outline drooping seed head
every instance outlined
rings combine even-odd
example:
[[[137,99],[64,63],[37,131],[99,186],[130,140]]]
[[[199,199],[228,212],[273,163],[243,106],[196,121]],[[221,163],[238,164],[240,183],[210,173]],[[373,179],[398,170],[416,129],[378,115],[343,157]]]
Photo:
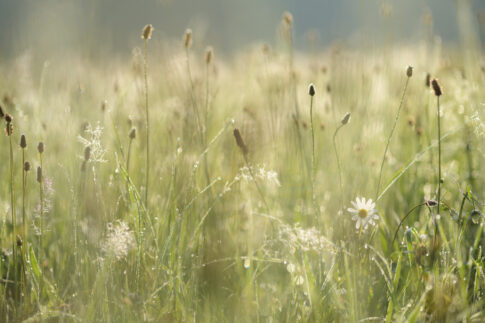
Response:
[[[437,96],[438,97],[442,95],[442,89],[437,79],[433,79],[431,83],[431,84],[436,97]]]
[[[351,116],[351,114],[349,111],[342,119],[341,121],[342,125],[346,125],[350,120]]]
[[[84,159],[85,161],[89,161],[89,160],[91,156],[91,148],[88,146],[87,146],[84,151]]]
[[[183,39],[184,45],[185,48],[189,49],[191,47],[192,43],[192,30],[189,28],[188,27],[185,31]]]
[[[411,77],[413,73],[413,68],[412,66],[408,66],[407,69],[406,73],[407,77]]]
[[[428,87],[429,88],[431,84],[431,77],[430,73],[428,73],[426,74],[425,83],[426,87]]]
[[[141,37],[142,39],[147,40],[151,39],[152,33],[154,29],[152,25],[151,24],[147,24],[143,29]]]
[[[244,155],[247,155],[248,151],[247,145],[245,143],[240,133],[240,132],[236,127],[233,132],[236,142],[239,148],[240,148]]]
[[[37,168],[37,182],[40,183],[42,182],[42,169],[39,165]]]
[[[132,139],[132,140],[136,138],[137,134],[137,132],[136,128],[132,128],[129,134],[129,138]]]
[[[313,97],[315,94],[315,89],[313,84],[312,82],[309,86],[309,95]]]
[[[205,60],[206,64],[210,65],[214,57],[214,52],[212,47],[210,46],[206,48],[205,56]]]
[[[29,172],[31,170],[31,166],[30,162],[26,161],[24,164],[24,170],[25,172]]]
[[[39,142],[37,148],[38,151],[41,155],[44,152],[45,148],[45,146],[43,142]]]
[[[26,138],[24,134],[21,135],[20,143],[20,147],[23,149],[25,149],[27,146]]]

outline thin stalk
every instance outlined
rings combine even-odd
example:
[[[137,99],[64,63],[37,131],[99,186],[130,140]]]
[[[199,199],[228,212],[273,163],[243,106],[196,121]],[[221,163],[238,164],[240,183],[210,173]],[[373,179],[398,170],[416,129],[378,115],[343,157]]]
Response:
[[[16,236],[15,232],[16,222],[15,206],[14,199],[14,171],[13,150],[12,135],[10,132],[9,137],[10,161],[10,185],[11,205],[11,209],[12,231],[12,252],[14,267],[14,281],[17,282],[17,273],[16,240]],[[11,125],[7,125],[8,128]]]
[[[316,209],[315,205],[315,201],[314,186],[316,169],[315,160],[315,140],[314,135],[313,114],[313,95],[311,95],[310,98],[310,121],[311,125],[312,143],[312,163],[311,168],[312,166],[311,177],[311,185],[312,203],[315,209]]]
[[[191,99],[194,112],[194,113],[196,117],[196,121],[199,134],[199,137],[202,145],[203,143],[202,135],[203,137],[201,126],[200,117],[195,98],[195,93],[190,64],[189,51],[189,49],[186,45],[185,49],[187,66],[187,71],[189,79],[191,90]]]
[[[394,122],[394,123],[388,138],[387,141],[385,149],[380,168],[378,181],[377,185],[376,196],[376,200],[378,199],[379,193],[382,176],[383,169],[386,157],[386,155],[388,151],[391,140],[399,118],[401,109],[403,104],[409,81],[410,77],[407,77],[403,93],[398,109]]]
[[[266,201],[263,193],[257,181],[249,164],[249,162],[246,154],[243,153],[244,160],[247,167],[252,178],[254,182],[262,200],[268,212],[270,210],[268,205]]]
[[[127,154],[126,166],[126,170],[129,175],[129,173],[130,158],[131,152],[132,142],[133,140],[134,139],[130,138]]]
[[[149,148],[149,119],[148,96],[148,92],[147,67],[148,63],[147,62],[147,45],[148,41],[146,38],[144,41],[144,70],[145,92],[145,102],[146,124],[146,171],[145,194],[145,204],[148,209],[147,202],[148,204],[149,178],[150,153]]]
[[[22,149],[22,218],[23,234],[23,238],[24,242],[26,241],[27,233],[26,223],[25,204],[26,185],[26,181],[25,162],[25,149]]]
[[[333,139],[333,144],[337,161],[338,171],[339,178],[340,196],[340,203],[341,209],[343,212],[344,207],[343,206],[343,190],[342,177],[341,166],[338,151],[336,142],[336,138],[338,131],[344,126],[342,123],[341,125],[337,127],[336,131],[334,132]]]
[[[437,113],[438,135],[438,191],[437,200],[438,204],[437,209],[437,214],[440,214],[441,188],[441,139],[440,132],[441,128],[440,115],[440,103],[439,96],[437,96]],[[437,229],[437,222],[435,222],[435,237],[436,239]]]

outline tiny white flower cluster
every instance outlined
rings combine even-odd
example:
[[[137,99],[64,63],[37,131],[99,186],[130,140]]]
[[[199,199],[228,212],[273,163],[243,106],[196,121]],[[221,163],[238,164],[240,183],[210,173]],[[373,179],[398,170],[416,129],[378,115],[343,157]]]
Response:
[[[314,251],[319,252],[326,251],[335,252],[335,248],[333,244],[327,239],[321,235],[319,231],[314,227],[307,229],[302,228],[297,226],[282,225],[279,234],[279,239],[286,244],[289,249],[290,253],[294,254],[297,250],[305,252],[308,251]]]
[[[133,231],[131,231],[129,227],[125,222],[121,221],[117,221],[116,223],[109,223],[107,227],[107,232],[106,237],[103,243],[102,248],[103,252],[108,256],[113,256],[116,260],[120,260],[126,258],[130,249],[134,246],[135,242]]]
[[[281,185],[278,178],[278,173],[272,170],[266,170],[264,164],[263,166],[251,167],[251,170],[256,178],[269,183],[278,187],[282,186]],[[240,178],[241,178],[247,182],[252,181],[251,173],[249,167],[245,166],[240,169]]]
[[[99,125],[99,121],[95,129],[89,123],[86,128],[85,131],[87,138],[85,138],[80,135],[78,136],[78,140],[86,147],[90,147],[90,161],[102,163],[106,162],[105,158],[104,160],[105,151],[101,144],[101,137],[103,132],[103,128]],[[80,156],[81,159],[84,160],[84,156]]]

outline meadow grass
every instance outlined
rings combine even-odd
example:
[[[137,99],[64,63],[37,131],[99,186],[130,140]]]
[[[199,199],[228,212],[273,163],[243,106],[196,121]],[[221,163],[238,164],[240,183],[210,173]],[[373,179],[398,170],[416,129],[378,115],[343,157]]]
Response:
[[[484,155],[484,73],[470,73],[479,63],[466,57],[460,50],[442,49],[440,44],[384,48],[379,53],[335,47],[315,55],[293,51],[292,15],[284,14],[281,44],[242,50],[226,60],[216,59],[211,48],[204,52],[194,32],[187,30],[177,48],[161,49],[151,40],[149,65],[147,52],[152,30],[142,32],[142,49],[134,50],[131,60],[114,58],[105,66],[74,57],[51,64],[37,80],[35,63],[26,55],[0,65],[1,118],[8,136],[0,136],[0,182],[1,247],[0,316],[3,322],[177,322],[264,322],[269,321],[360,322],[485,321],[483,295],[485,288],[483,247]],[[435,110],[431,79],[438,76],[443,87]],[[36,149],[14,148],[23,132],[30,142],[41,142]],[[26,159],[37,171],[36,177],[24,172]],[[22,223],[17,223],[16,206],[22,205]]]

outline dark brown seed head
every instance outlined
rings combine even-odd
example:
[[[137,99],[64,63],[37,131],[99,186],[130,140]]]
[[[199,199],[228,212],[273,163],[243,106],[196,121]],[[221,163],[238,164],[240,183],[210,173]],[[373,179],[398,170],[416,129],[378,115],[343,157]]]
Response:
[[[26,138],[24,134],[21,135],[20,143],[20,147],[23,149],[25,149],[27,146]]]
[[[7,123],[11,123],[13,120],[13,119],[8,113],[6,114],[5,115],[5,120]]]
[[[205,54],[205,60],[206,64],[210,64],[212,61],[214,56],[214,52],[212,47],[210,46],[208,47],[207,48]]]
[[[30,162],[26,161],[24,164],[24,171],[29,172],[31,170],[31,166]]]
[[[431,83],[433,90],[435,94],[435,96],[439,96],[438,97],[442,95],[442,90],[440,85],[437,79],[433,79]]]
[[[192,41],[192,30],[188,28],[185,32],[183,37],[184,47],[188,49],[189,48],[191,47]]]
[[[132,140],[136,138],[137,134],[137,132],[136,128],[132,128],[129,134],[129,138],[132,139]]]
[[[351,113],[349,112],[342,118],[341,122],[343,126],[344,125],[346,124],[350,121],[351,115]]]
[[[407,77],[411,77],[413,73],[413,67],[409,66],[408,65],[406,73]]]
[[[91,148],[88,146],[87,146],[84,151],[84,160],[87,161],[90,159],[91,153]]]
[[[428,207],[433,207],[437,205],[438,205],[437,201],[433,200],[428,200],[427,199],[426,204]]]
[[[142,39],[147,40],[151,39],[151,36],[154,29],[152,25],[151,24],[147,24],[143,29],[141,37]]]
[[[18,247],[21,247],[23,245],[23,241],[21,236],[19,235],[17,235],[16,238],[16,243]]]
[[[40,183],[42,182],[42,169],[39,165],[37,168],[37,182]]]
[[[45,148],[44,144],[43,142],[39,142],[37,148],[39,153],[42,154],[44,152]]]
[[[239,130],[236,127],[233,132],[236,142],[239,148],[240,148],[244,155],[245,155],[248,153],[248,149],[241,135]]]
[[[431,77],[430,73],[427,73],[426,76],[425,83],[426,87],[428,87],[429,88],[431,84]]]
[[[0,106],[0,119],[3,119],[5,115],[5,114],[1,105]]]
[[[313,84],[312,82],[309,86],[309,95],[313,97],[315,94],[315,89]]]

